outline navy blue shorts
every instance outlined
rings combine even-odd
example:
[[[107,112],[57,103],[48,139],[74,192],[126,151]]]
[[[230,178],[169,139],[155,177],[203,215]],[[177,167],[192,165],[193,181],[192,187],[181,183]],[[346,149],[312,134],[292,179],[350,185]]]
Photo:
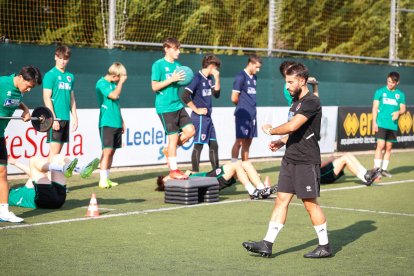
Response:
[[[217,140],[214,125],[211,117],[210,116],[206,116],[195,114],[194,111],[191,115],[191,118],[196,130],[194,137],[194,143],[197,144],[208,144],[210,140]]]
[[[252,138],[257,137],[257,124],[256,117],[253,118],[249,116],[243,116],[237,115],[239,116],[235,116],[236,136],[236,138]]]

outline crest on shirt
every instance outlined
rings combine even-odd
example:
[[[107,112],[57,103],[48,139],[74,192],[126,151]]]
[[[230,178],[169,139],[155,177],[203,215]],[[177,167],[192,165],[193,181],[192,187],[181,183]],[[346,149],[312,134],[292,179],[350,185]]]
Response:
[[[70,76],[67,76],[67,81],[69,82],[73,81],[72,80]]]
[[[222,170],[221,168],[217,168],[215,171],[217,176],[218,175],[221,174]]]
[[[398,100],[400,97],[400,95],[399,94],[395,94],[395,98]]]
[[[202,140],[205,140],[206,138],[206,134],[202,134],[201,137]]]
[[[297,111],[300,109],[301,105],[301,103],[299,103],[296,108],[296,112]]]

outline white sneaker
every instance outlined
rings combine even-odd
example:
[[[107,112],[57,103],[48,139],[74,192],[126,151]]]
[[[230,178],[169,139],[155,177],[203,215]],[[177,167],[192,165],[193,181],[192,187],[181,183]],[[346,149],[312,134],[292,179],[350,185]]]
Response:
[[[23,221],[24,221],[24,219],[16,216],[13,212],[9,211],[11,212],[5,213],[0,213],[0,222],[8,222],[19,223]]]

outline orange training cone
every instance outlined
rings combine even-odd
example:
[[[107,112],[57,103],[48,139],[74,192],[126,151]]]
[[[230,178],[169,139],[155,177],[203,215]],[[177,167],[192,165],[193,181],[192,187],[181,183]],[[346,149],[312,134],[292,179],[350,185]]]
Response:
[[[96,195],[94,194],[92,194],[90,202],[86,215],[88,217],[97,217],[99,216],[99,212],[97,202]]]
[[[266,176],[264,183],[265,188],[266,187],[270,187],[271,185],[270,184],[270,180],[269,176]]]

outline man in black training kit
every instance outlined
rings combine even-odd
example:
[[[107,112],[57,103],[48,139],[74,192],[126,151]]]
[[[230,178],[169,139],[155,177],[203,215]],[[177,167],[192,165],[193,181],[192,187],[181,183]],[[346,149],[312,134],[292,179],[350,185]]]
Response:
[[[303,64],[296,64],[287,69],[285,79],[287,89],[294,99],[289,112],[288,122],[274,128],[267,124],[262,126],[262,130],[269,135],[287,135],[280,139],[273,141],[269,144],[270,150],[275,151],[286,144],[286,151],[281,164],[278,186],[278,192],[266,235],[262,241],[256,242],[246,242],[242,244],[247,250],[259,254],[264,257],[269,257],[272,253],[272,247],[276,237],[286,222],[288,207],[294,195],[302,200],[317,234],[319,240],[319,244],[316,249],[304,255],[305,258],[320,258],[332,256],[328,240],[326,218],[316,199],[320,196],[320,166],[321,162],[318,141],[320,137],[320,130],[322,111],[318,97],[308,91],[307,82],[309,75],[308,70]]]

